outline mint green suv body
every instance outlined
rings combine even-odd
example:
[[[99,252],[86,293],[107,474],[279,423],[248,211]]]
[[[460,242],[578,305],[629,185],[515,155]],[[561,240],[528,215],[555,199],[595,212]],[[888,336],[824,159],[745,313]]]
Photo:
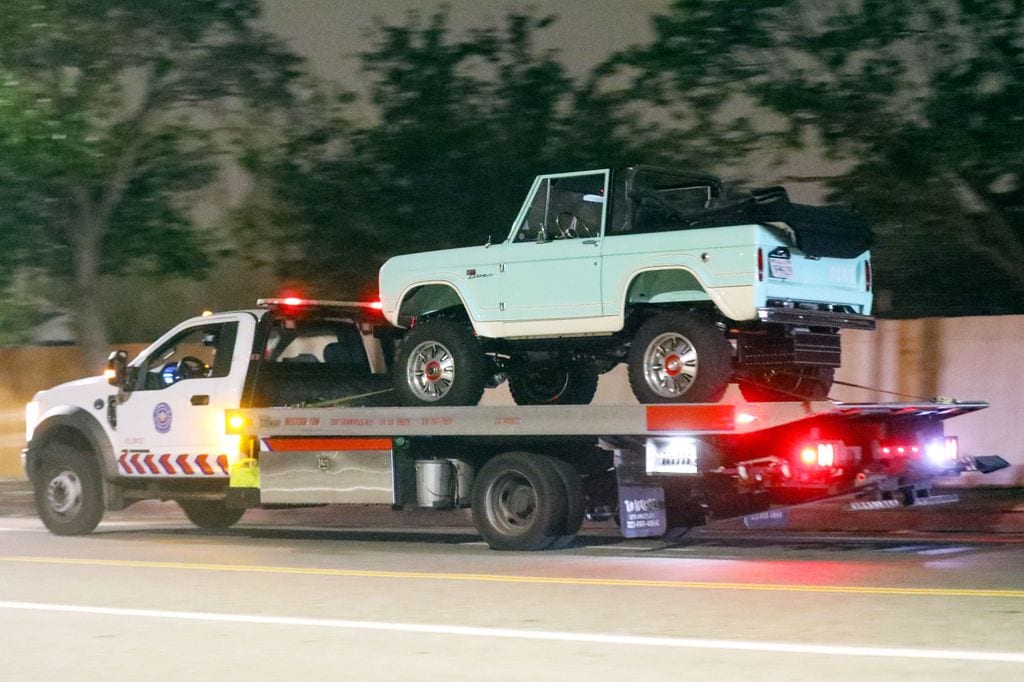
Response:
[[[409,403],[475,403],[485,382],[508,375],[517,402],[586,402],[597,373],[627,360],[634,391],[643,402],[717,401],[729,380],[739,381],[749,399],[819,398],[828,393],[833,369],[839,364],[839,328],[873,328],[868,231],[861,223],[837,209],[793,205],[780,187],[734,196],[718,179],[640,167],[538,176],[505,241],[489,245],[399,256],[388,261],[379,272],[384,315],[398,327],[417,327],[407,336],[396,370],[396,385]],[[469,330],[470,336],[445,343],[415,329],[421,327]],[[468,358],[460,358],[468,337],[475,341]],[[459,369],[471,386],[459,385]]]

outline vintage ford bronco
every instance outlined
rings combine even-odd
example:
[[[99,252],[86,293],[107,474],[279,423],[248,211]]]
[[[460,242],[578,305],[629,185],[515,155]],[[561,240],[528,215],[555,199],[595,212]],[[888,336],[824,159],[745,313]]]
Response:
[[[507,238],[502,243],[398,256],[386,262],[379,273],[383,314],[396,326],[408,329],[395,362],[394,380],[400,399],[408,404],[469,405],[477,403],[485,387],[508,378],[513,398],[520,404],[586,404],[593,398],[598,375],[625,360],[634,394],[642,402],[715,402],[734,380],[748,400],[797,400],[826,398],[840,362],[840,328],[872,329],[872,290],[868,227],[841,208],[794,205],[781,187],[734,193],[718,178],[639,166],[537,176]]]

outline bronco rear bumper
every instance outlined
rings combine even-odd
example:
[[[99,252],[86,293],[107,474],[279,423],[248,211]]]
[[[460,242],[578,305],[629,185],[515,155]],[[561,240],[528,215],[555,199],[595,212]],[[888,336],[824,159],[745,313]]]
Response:
[[[764,307],[757,309],[758,318],[764,322],[795,326],[820,327],[840,329],[840,328],[866,330],[873,330],[876,326],[876,320],[870,316],[836,311],[807,309],[792,307]]]

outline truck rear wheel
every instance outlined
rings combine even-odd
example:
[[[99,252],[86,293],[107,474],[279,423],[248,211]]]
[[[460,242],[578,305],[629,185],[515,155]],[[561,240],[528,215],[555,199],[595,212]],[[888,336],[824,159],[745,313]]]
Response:
[[[725,392],[732,375],[732,349],[725,337],[713,324],[698,316],[684,313],[664,313],[648,320],[640,327],[630,345],[627,362],[630,382],[634,394],[641,403],[684,403],[717,402]]]
[[[223,500],[177,500],[178,504],[191,522],[197,527],[210,530],[225,529],[229,528],[237,523],[245,512],[244,508],[228,508]]]
[[[527,551],[546,549],[568,532],[568,513],[566,487],[552,459],[544,456],[520,452],[498,455],[483,466],[474,483],[472,510],[475,524],[481,535],[492,549]]]
[[[559,535],[553,542],[550,547],[556,549],[567,547],[574,541],[582,525],[586,509],[586,496],[582,481],[578,472],[575,467],[567,462],[553,457],[549,457],[550,462],[560,477],[566,497],[566,513],[564,525],[558,528]]]
[[[562,367],[540,365],[538,368],[512,374],[509,378],[509,390],[514,401],[519,405],[585,405],[590,403],[596,392],[599,374],[588,366],[576,364]]]
[[[88,534],[97,527],[104,513],[102,482],[98,468],[90,454],[63,443],[55,443],[46,446],[41,455],[41,465],[33,478],[35,503],[39,516],[49,531],[56,535],[66,536]]]
[[[470,327],[465,322],[440,319],[423,321],[415,325],[402,341],[394,370],[394,385],[401,404],[411,406],[472,406],[478,403],[484,391],[487,361]]]

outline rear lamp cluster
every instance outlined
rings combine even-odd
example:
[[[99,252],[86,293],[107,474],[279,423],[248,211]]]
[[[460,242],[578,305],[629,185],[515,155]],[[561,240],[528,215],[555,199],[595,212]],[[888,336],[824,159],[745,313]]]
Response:
[[[956,436],[946,436],[934,438],[921,442],[903,442],[883,443],[879,449],[880,455],[885,458],[900,458],[923,459],[932,465],[944,467],[957,462],[959,458],[959,444]]]

